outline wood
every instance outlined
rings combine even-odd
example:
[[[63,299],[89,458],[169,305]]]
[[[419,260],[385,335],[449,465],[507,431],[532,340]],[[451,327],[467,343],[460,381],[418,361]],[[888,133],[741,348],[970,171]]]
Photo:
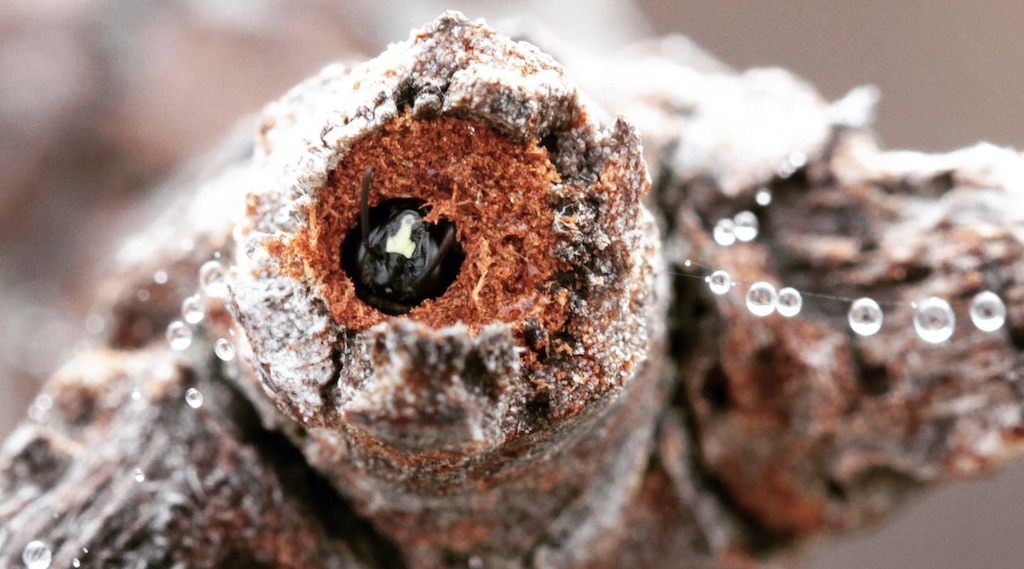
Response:
[[[937,482],[985,472],[1020,454],[1024,320],[1020,229],[1024,212],[1024,159],[1018,152],[984,146],[940,156],[879,150],[870,135],[871,91],[857,91],[832,105],[781,69],[740,74],[677,57],[672,42],[653,43],[620,58],[580,59],[570,71],[607,108],[627,114],[643,134],[643,157],[633,127],[583,103],[560,67],[541,53],[448,13],[361,68],[331,67],[267,109],[253,161],[246,152],[227,152],[212,178],[179,180],[175,204],[134,242],[106,294],[107,346],[73,359],[49,382],[31,414],[0,450],[0,559],[17,567],[26,542],[41,539],[53,552],[52,566],[92,566],[477,568],[750,567],[785,563],[806,537],[876,521],[911,492]],[[315,262],[280,269],[298,253],[280,235],[306,235],[304,221],[329,222],[315,202],[349,149],[398,116],[400,100],[422,121],[447,114],[489,124],[511,140],[548,154],[560,181],[548,192],[560,289],[540,289],[569,308],[524,324],[446,326],[434,314],[396,322],[361,306],[357,325],[338,323],[346,307],[317,295],[325,275]],[[742,289],[715,297],[701,280],[707,267],[721,268],[746,285],[760,280],[848,299],[867,295],[888,303],[882,333],[861,339],[844,322],[849,301],[807,296],[800,316],[757,318],[744,308]],[[229,297],[204,299],[205,319],[187,352],[170,352],[162,335],[210,258],[231,269]],[[910,302],[933,294],[953,301],[959,319],[954,338],[936,348],[919,341],[910,323]],[[1006,327],[989,334],[972,328],[963,308],[974,292],[995,290],[1010,307]],[[756,241],[720,248],[710,237],[715,220],[746,209],[756,212],[762,229]],[[319,122],[348,110],[358,127],[333,134]],[[217,338],[231,339],[237,356],[225,363],[211,355]],[[662,234],[638,202],[646,187],[645,160],[654,184],[647,199]],[[456,89],[408,93],[403,77]],[[757,207],[754,194],[769,187],[772,205]],[[190,387],[204,396],[198,409],[185,403]],[[356,77],[367,87],[331,91]],[[152,283],[155,270],[167,271],[167,283]],[[358,200],[358,176],[348,197]]]

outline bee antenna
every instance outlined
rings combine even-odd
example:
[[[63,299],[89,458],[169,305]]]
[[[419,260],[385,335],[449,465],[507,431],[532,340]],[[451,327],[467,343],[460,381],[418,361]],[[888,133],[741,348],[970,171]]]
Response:
[[[360,203],[360,212],[361,242],[364,247],[368,247],[369,237],[369,207],[368,203],[372,180],[373,168],[369,167],[365,171],[362,182],[362,187]]]
[[[412,285],[414,288],[418,288],[421,283],[441,264],[454,244],[455,240],[455,231],[454,226],[449,225],[436,254],[420,276]]]

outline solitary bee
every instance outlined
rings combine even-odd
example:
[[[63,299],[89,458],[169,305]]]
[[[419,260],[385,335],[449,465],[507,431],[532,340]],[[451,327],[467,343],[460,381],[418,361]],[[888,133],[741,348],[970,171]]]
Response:
[[[357,297],[382,312],[393,315],[404,314],[426,299],[440,296],[457,277],[464,255],[455,238],[455,225],[447,220],[436,224],[422,221],[426,213],[420,200],[404,198],[389,199],[370,209],[369,199],[372,183],[373,168],[368,168],[363,176],[360,203],[360,222],[347,236],[342,246],[342,265],[355,284]]]

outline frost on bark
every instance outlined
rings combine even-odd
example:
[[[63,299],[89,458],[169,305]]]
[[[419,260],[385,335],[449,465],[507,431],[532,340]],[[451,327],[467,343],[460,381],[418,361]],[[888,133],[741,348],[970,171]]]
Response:
[[[230,141],[213,177],[176,182],[177,204],[120,250],[118,278],[103,290],[109,334],[105,348],[73,359],[54,377],[0,455],[0,557],[15,567],[27,542],[42,540],[59,566],[299,567],[753,567],[786,563],[804,537],[876,521],[912,491],[932,483],[985,472],[1020,453],[1022,386],[1024,159],[1018,152],[983,145],[941,156],[880,150],[869,132],[874,93],[863,88],[832,104],[782,69],[732,73],[673,38],[595,62],[552,43],[549,50],[573,64],[568,71],[536,48],[449,12],[362,66],[331,66],[265,109],[254,142]],[[466,259],[448,291],[395,318],[362,301],[339,259],[343,242],[359,234],[360,179],[374,167],[373,205],[409,195],[422,200],[429,219],[454,222]],[[873,297],[887,308],[882,332],[867,338],[854,335],[845,320],[849,301],[807,295],[799,316],[757,318],[746,309],[740,289],[718,297],[701,280],[705,266],[726,270],[741,284],[761,281],[844,298]],[[226,290],[206,281],[203,321],[184,352],[168,350],[163,332],[198,285],[196,274],[211,260],[227,272]],[[950,300],[958,314],[954,337],[937,347],[920,341],[911,324],[912,303],[932,295]],[[964,307],[981,290],[994,290],[1008,305],[1007,325],[992,333],[972,328]],[[761,232],[756,240],[722,248],[711,237],[714,222],[744,209],[756,212]],[[234,358],[213,357],[217,339],[232,341]],[[201,406],[185,402],[189,388],[203,394]],[[757,204],[757,192],[771,191],[771,205]]]

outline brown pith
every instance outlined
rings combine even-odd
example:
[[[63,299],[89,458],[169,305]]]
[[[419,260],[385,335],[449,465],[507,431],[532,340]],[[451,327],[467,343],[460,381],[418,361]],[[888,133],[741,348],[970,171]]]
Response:
[[[560,180],[546,150],[535,141],[516,142],[483,123],[444,116],[422,120],[407,113],[354,143],[316,197],[309,211],[310,223],[289,242],[282,242],[271,251],[277,258],[301,261],[283,267],[285,271],[305,274],[327,299],[333,318],[348,330],[361,331],[391,317],[357,299],[354,284],[341,265],[341,246],[347,234],[358,224],[361,181],[367,168],[374,168],[370,207],[391,198],[416,198],[430,211],[425,220],[434,223],[443,219],[455,223],[457,240],[466,255],[457,278],[442,295],[412,308],[406,316],[435,328],[461,322],[472,328],[496,321],[519,323],[534,317],[550,331],[561,329],[567,314],[567,293],[554,283],[554,274],[563,269],[551,253],[557,238],[552,229],[554,215],[548,203],[549,188]]]

